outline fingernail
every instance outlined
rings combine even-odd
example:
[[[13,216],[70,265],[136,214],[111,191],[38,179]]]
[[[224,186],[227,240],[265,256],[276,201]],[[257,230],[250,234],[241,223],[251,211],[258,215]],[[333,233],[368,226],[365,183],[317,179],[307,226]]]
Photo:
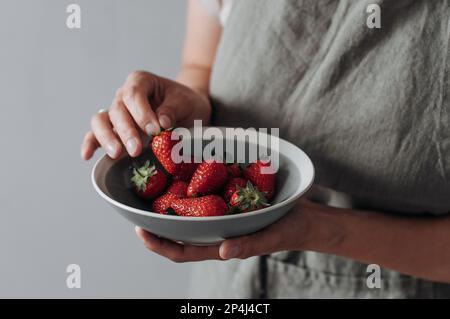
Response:
[[[171,122],[170,118],[166,115],[161,115],[159,119],[159,122],[162,127],[166,129],[170,128],[171,126]]]
[[[225,254],[224,258],[227,259],[229,259],[234,258],[238,256],[240,252],[240,247],[238,246],[234,246],[226,253]]]
[[[140,227],[139,226],[135,226],[135,231],[138,235],[140,231]]]
[[[133,138],[131,138],[127,140],[126,145],[127,150],[130,155],[135,153],[135,152],[137,148],[137,143],[135,139]]]
[[[112,143],[106,145],[106,151],[108,155],[112,158],[114,158],[116,155],[117,150],[116,146]]]
[[[149,136],[151,135],[155,135],[159,133],[160,131],[160,127],[153,124],[154,123],[148,123],[145,128],[146,132]]]

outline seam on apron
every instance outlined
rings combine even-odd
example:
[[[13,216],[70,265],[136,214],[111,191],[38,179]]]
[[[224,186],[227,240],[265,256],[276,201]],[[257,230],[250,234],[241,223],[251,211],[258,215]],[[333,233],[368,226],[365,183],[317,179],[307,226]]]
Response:
[[[259,278],[260,286],[258,298],[261,299],[267,299],[268,297],[267,286],[268,280],[267,275],[268,277],[268,255],[264,255],[259,257]]]

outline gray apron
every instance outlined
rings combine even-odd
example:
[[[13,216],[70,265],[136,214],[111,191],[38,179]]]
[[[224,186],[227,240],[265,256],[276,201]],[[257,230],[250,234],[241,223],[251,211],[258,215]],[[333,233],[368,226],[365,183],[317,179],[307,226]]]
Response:
[[[300,1],[246,0],[236,1],[221,40],[211,82],[211,96],[214,108],[214,123],[226,126],[280,128],[280,135],[304,149],[315,162],[317,190],[333,190],[329,194],[318,193],[324,202],[339,205],[387,212],[409,218],[413,215],[436,215],[450,212],[450,152],[449,62],[450,10],[448,0],[406,0],[306,0]],[[311,252],[281,252],[269,256],[253,258],[244,261],[208,262],[197,264],[192,281],[192,297],[269,298],[415,298],[450,297],[450,285],[429,282],[383,269],[381,289],[369,289],[366,284],[366,265],[340,257]],[[368,29],[366,6],[377,2],[382,8],[382,29]]]

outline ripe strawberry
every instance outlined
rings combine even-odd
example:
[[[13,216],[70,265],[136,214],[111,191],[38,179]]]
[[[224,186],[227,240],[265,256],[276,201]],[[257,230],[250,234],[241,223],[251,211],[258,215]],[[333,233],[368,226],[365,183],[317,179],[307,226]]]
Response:
[[[225,215],[228,209],[227,205],[223,199],[219,196],[215,195],[206,196],[195,198],[177,199],[172,202],[171,207],[177,215],[181,216],[196,217],[219,216]]]
[[[172,159],[171,154],[173,146],[179,142],[178,140],[172,140],[172,133],[173,133],[171,129],[161,131],[158,135],[154,136],[151,145],[152,150],[159,162],[160,162],[167,172],[173,175],[177,174],[179,172],[181,164],[174,163]]]
[[[238,208],[240,212],[247,212],[257,210],[269,206],[264,193],[259,191],[258,189],[254,187],[252,183],[249,180],[244,188],[239,185],[236,186],[237,190],[232,194],[230,201],[230,205],[233,207]]]
[[[175,195],[179,198],[185,198],[187,195],[187,189],[188,185],[186,182],[182,181],[174,181],[168,188],[166,193]]]
[[[169,209],[171,205],[174,200],[182,198],[186,198],[187,187],[187,183],[182,181],[174,181],[168,188],[165,194],[155,199],[152,205],[152,211],[156,213],[162,214],[166,214],[170,213]]]
[[[172,193],[167,193],[163,195],[154,200],[152,204],[152,211],[156,213],[163,214],[168,214],[168,210],[173,202],[179,198],[178,196]]]
[[[275,172],[266,174],[263,174],[261,170],[264,167],[269,167],[271,163],[265,163],[261,161],[257,161],[256,163],[252,163],[244,170],[243,175],[246,178],[251,181],[252,184],[260,191],[265,193],[268,200],[272,199],[275,193],[275,188],[276,176]]]
[[[200,164],[196,170],[189,184],[187,192],[188,197],[194,197],[196,196],[210,194],[218,190],[223,186],[227,179],[228,175],[225,163],[220,163],[213,161],[208,161]]]
[[[242,178],[236,177],[238,178],[233,178],[227,182],[226,186],[224,187],[223,196],[226,202],[229,202],[232,195],[236,192],[237,186],[244,187],[246,186],[247,182],[247,180]]]
[[[161,194],[164,190],[166,186],[167,178],[165,174],[160,170],[157,169],[150,161],[146,161],[146,163],[142,166],[133,168],[133,175],[131,181],[135,188],[136,193],[141,197],[145,199],[151,199],[155,198]]]
[[[231,178],[241,177],[242,175],[242,170],[239,164],[237,163],[228,163],[227,166],[227,170],[230,177]]]
[[[190,163],[184,162],[181,163],[178,172],[173,175],[173,178],[176,180],[186,181],[190,181],[193,175],[199,164],[194,162],[194,158],[191,158],[191,162]]]

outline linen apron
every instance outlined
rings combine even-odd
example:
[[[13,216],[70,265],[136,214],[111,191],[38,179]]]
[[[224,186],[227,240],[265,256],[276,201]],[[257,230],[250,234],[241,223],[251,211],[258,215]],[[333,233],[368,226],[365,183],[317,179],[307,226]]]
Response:
[[[218,125],[263,128],[279,127],[281,136],[305,150],[315,163],[317,189],[333,191],[320,197],[325,203],[400,214],[405,218],[419,214],[431,217],[450,212],[450,155],[449,56],[450,14],[449,0],[403,0],[295,0],[246,0],[235,2],[222,36],[211,80],[211,94],[214,110],[214,123]],[[222,262],[214,261],[196,264],[192,280],[191,297],[258,298],[417,298],[450,297],[450,285],[429,282],[384,269],[381,273],[381,289],[367,287],[367,265],[336,256],[310,252],[280,252],[270,256]],[[381,29],[370,29],[367,25],[367,5],[378,3],[381,8]]]

